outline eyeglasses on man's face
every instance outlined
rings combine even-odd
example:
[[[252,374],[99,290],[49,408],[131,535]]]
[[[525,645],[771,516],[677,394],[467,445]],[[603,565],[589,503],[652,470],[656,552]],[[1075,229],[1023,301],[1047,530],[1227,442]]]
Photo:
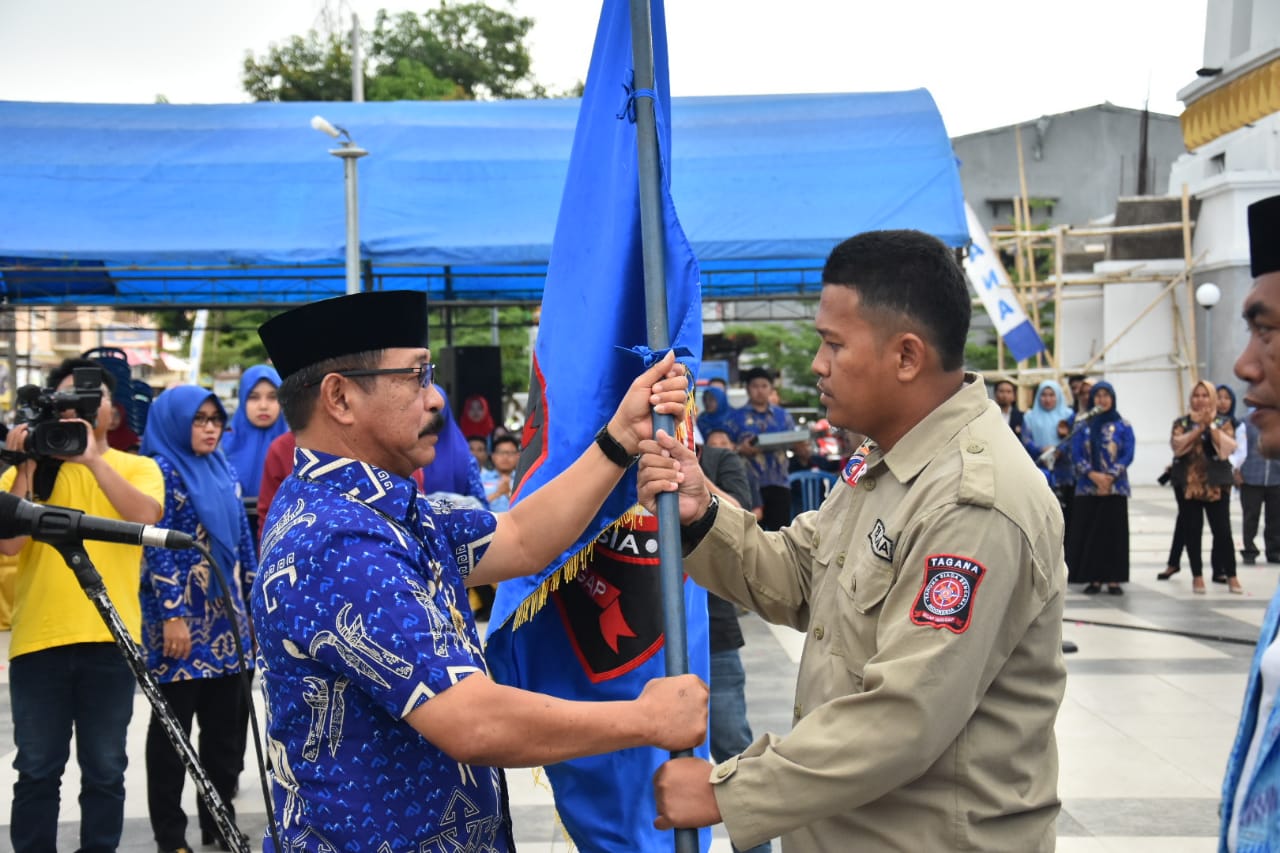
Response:
[[[216,414],[209,415],[198,413],[193,418],[193,426],[197,428],[205,428],[210,426],[214,426],[220,429],[224,427],[226,423],[225,417],[220,414]]]
[[[428,389],[434,382],[434,373],[436,366],[432,363],[425,363],[414,367],[340,370],[331,372],[349,378],[388,375],[402,375],[417,374],[420,386],[424,389]]]

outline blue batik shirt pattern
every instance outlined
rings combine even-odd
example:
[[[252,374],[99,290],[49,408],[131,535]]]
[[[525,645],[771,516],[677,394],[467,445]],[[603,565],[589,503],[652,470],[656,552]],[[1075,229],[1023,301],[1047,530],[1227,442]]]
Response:
[[[212,582],[212,568],[200,551],[145,547],[140,596],[143,619],[143,644],[149,669],[159,682],[219,677],[240,672],[239,654],[219,585]],[[240,646],[246,656],[252,656],[245,594],[251,586],[257,566],[252,532],[245,511],[241,509],[236,565],[220,567],[232,586],[230,597],[240,635]],[[153,457],[162,473],[165,485],[164,513],[158,526],[188,533],[204,546],[211,547],[210,536],[199,520],[189,489],[169,459],[161,454]],[[191,650],[185,658],[172,658],[164,655],[163,622],[175,616],[184,617],[190,634]]]
[[[1249,673],[1238,731],[1229,756],[1222,791],[1219,844],[1219,853],[1228,853],[1227,837],[1237,800],[1238,787],[1244,786],[1247,792],[1243,802],[1235,842],[1235,853],[1272,853],[1280,848],[1280,704],[1274,706],[1268,720],[1260,719],[1259,712],[1262,683],[1260,672],[1263,655],[1280,630],[1280,591],[1273,596],[1265,616]],[[1263,736],[1250,779],[1241,778],[1256,728],[1263,727]]]
[[[796,427],[790,414],[780,406],[770,405],[767,411],[759,412],[749,404],[733,410],[730,420],[733,441],[739,443],[749,434],[759,435],[765,433],[790,431]],[[789,487],[789,475],[786,449],[773,450],[762,450],[754,457],[743,456],[744,460],[756,474],[761,487],[778,486]]]
[[[463,850],[506,853],[509,835],[500,770],[460,764],[420,735],[403,718],[417,707],[470,674],[486,672],[478,635],[467,604],[463,579],[484,553],[497,525],[493,514],[428,504],[412,481],[365,463],[300,448],[295,451],[293,474],[281,484],[265,520],[260,569],[251,596],[266,698],[273,801],[286,851],[371,851],[397,853]],[[269,836],[263,850],[276,853]]]

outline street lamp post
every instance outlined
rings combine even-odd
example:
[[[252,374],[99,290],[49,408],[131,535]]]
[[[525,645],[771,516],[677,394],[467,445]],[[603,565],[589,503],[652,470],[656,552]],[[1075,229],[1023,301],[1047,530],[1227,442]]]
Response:
[[[328,152],[343,160],[346,203],[346,294],[360,293],[360,258],[358,212],[358,189],[357,160],[367,155],[367,151],[356,145],[346,130],[332,124],[317,114],[311,120],[311,126],[335,139],[342,138],[341,147]]]
[[[1206,353],[1205,357],[1206,373],[1212,378],[1213,351],[1211,310],[1220,301],[1221,295],[1220,289],[1216,284],[1205,282],[1198,286],[1195,292],[1195,300],[1206,311],[1205,334]]]

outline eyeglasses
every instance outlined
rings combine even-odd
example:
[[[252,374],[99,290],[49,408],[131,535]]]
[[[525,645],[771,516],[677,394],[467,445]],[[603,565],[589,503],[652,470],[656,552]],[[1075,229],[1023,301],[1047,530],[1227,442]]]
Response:
[[[385,375],[399,375],[418,374],[419,382],[423,389],[429,388],[433,383],[435,366],[432,362],[413,367],[348,370],[331,371],[337,374],[348,378]],[[308,383],[313,386],[320,382]]]
[[[225,426],[226,420],[221,414],[209,415],[198,414],[193,417],[193,426],[197,428],[202,428],[210,426],[215,426],[222,429]]]

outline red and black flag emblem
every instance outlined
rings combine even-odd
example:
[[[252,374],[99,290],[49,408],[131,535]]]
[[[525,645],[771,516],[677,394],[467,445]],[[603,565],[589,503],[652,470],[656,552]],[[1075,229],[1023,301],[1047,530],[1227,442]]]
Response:
[[[610,527],[596,540],[592,557],[586,561],[575,578],[557,589],[552,595],[575,653],[588,678],[594,683],[617,677],[635,668],[653,656],[663,645],[663,632],[656,516],[639,514]]]

